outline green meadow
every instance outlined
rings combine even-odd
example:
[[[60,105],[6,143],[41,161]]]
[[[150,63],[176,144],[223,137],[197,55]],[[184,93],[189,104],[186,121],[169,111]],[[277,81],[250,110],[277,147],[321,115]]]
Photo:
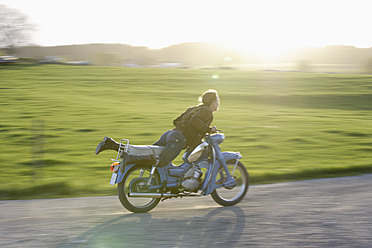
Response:
[[[97,156],[93,153],[96,146],[106,135],[115,139],[128,138],[132,144],[153,144],[164,131],[172,128],[172,120],[190,106],[197,104],[198,96],[207,89],[219,90],[221,101],[220,111],[215,112],[213,124],[224,131],[226,138],[222,146],[223,151],[239,151],[243,156],[242,161],[249,171],[252,184],[269,183],[327,177],[346,176],[372,172],[372,75],[331,74],[266,71],[200,70],[133,68],[21,64],[0,67],[0,199],[17,199],[111,195],[116,194],[116,187],[109,185],[111,158],[117,157],[114,151],[106,151]],[[178,157],[175,164],[182,160]]]

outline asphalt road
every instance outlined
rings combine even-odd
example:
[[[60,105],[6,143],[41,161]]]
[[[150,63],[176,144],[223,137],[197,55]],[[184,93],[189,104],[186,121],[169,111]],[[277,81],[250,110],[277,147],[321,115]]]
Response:
[[[0,247],[101,247],[229,247],[348,247],[372,247],[372,175],[307,181],[256,186],[251,186],[245,199],[235,207],[220,207],[210,197],[173,199],[162,202],[151,212],[144,214],[132,214],[123,208],[116,196],[41,200],[0,201]]]

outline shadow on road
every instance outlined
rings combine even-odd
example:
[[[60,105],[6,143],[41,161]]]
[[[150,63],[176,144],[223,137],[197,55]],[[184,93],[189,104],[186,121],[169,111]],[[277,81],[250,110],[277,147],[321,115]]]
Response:
[[[167,218],[167,215],[162,215],[158,218],[148,213],[142,214],[129,214],[114,218],[91,229],[72,240],[64,242],[56,246],[57,248],[68,247],[193,247],[233,247],[240,238],[244,228],[246,219],[244,212],[240,207],[222,207],[211,210],[201,210],[191,209],[172,211],[171,213],[172,217]],[[201,217],[194,217],[200,214],[201,212]]]

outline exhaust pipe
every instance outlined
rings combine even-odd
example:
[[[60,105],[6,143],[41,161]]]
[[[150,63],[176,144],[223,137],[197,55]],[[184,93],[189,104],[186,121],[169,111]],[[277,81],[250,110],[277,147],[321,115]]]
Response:
[[[175,197],[179,196],[178,194],[164,193],[133,193],[129,192],[128,195],[130,197],[134,197],[139,198],[143,197],[144,198],[154,198],[171,197]]]

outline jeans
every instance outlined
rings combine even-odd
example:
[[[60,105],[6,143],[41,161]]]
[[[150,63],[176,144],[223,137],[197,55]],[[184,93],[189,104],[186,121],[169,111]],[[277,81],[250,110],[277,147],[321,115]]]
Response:
[[[156,141],[153,145],[161,146],[165,146],[164,150],[162,152],[159,157],[159,167],[161,167],[165,166],[171,162],[179,155],[181,151],[187,147],[187,142],[184,136],[179,130],[173,129],[174,130],[169,130],[164,133],[157,142]]]

